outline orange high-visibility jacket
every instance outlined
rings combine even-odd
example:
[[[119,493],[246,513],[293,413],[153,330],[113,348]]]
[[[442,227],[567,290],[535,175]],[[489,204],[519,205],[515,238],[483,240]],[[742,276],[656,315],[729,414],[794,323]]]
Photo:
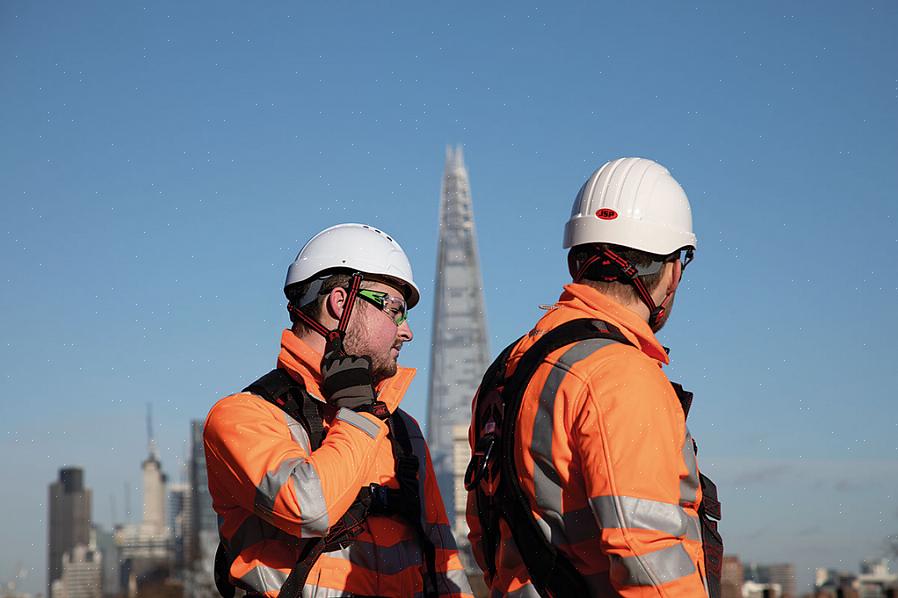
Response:
[[[374,483],[398,488],[393,451],[385,423],[374,416],[345,409],[325,408],[323,418],[326,435],[319,450],[310,451],[309,437],[302,425],[276,406],[253,394],[239,393],[219,400],[209,412],[204,431],[209,488],[219,520],[219,529],[233,563],[230,568],[230,581],[242,589],[275,598],[298,558],[303,538],[323,537],[352,504],[361,487]],[[423,594],[425,561],[414,529],[399,517],[368,516],[362,531],[348,547],[323,554],[310,572],[302,596],[330,597],[351,594],[373,596],[413,596]],[[435,545],[439,595],[467,597],[472,595],[457,553],[424,438],[415,420],[400,410],[408,429],[413,449],[418,458],[424,530]],[[278,366],[287,370],[315,398],[321,397],[320,356],[289,330],[283,331]],[[402,368],[378,387],[379,397],[392,411],[396,410],[414,375],[413,369]]]
[[[542,334],[572,319],[596,318],[617,326],[634,346],[597,339],[571,344],[548,355],[525,389],[518,419],[514,457],[522,488],[544,533],[582,574],[593,596],[688,597],[706,596],[704,561],[697,510],[701,500],[698,471],[692,442],[679,401],[661,367],[669,358],[644,320],[586,285],[570,284],[555,305],[514,348],[509,359],[509,376],[524,353]],[[531,598],[537,596],[504,519],[496,555],[496,576],[487,580],[493,596],[508,595]],[[467,514],[472,544],[477,561],[486,572],[474,493],[469,493]]]

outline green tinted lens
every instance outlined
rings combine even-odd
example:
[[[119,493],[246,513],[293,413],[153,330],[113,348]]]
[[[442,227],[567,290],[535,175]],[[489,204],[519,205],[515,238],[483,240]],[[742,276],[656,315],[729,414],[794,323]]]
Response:
[[[400,326],[407,318],[407,305],[404,299],[400,297],[395,297],[383,292],[364,289],[358,292],[359,297],[378,307],[391,318],[395,325]]]

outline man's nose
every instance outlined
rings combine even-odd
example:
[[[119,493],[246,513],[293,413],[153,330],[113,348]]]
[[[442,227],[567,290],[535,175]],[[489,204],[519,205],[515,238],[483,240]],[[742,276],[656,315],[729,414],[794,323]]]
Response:
[[[399,326],[397,336],[404,342],[409,342],[413,339],[414,335],[410,327],[408,319],[406,320]]]

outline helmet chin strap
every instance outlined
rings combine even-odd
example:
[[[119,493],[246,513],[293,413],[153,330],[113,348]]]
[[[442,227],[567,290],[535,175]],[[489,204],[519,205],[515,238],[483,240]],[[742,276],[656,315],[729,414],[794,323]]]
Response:
[[[326,342],[324,354],[330,353],[335,351],[341,354],[345,354],[343,343],[350,316],[353,310],[363,277],[361,273],[355,272],[352,277],[343,309],[336,328],[329,330],[316,320],[304,313],[294,305],[288,303],[288,311],[317,333],[324,337]]]
[[[593,265],[597,263],[606,271],[616,269],[617,273],[610,273],[600,276],[602,282],[615,282],[621,279],[634,287],[639,298],[649,310],[648,324],[654,333],[659,330],[666,314],[673,296],[672,292],[667,294],[660,304],[656,305],[651,295],[639,275],[638,269],[624,258],[608,248],[601,249],[603,250],[591,256],[581,264],[569,263],[574,282],[579,282]]]

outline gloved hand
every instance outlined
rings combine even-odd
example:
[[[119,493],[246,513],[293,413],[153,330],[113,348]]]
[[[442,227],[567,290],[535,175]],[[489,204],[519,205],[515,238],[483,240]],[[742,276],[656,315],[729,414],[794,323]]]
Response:
[[[371,361],[369,357],[365,356],[348,355],[337,349],[324,354],[321,367],[321,372],[323,381],[321,389],[325,399],[338,407],[343,407],[353,410],[372,405],[376,399],[371,372]]]

